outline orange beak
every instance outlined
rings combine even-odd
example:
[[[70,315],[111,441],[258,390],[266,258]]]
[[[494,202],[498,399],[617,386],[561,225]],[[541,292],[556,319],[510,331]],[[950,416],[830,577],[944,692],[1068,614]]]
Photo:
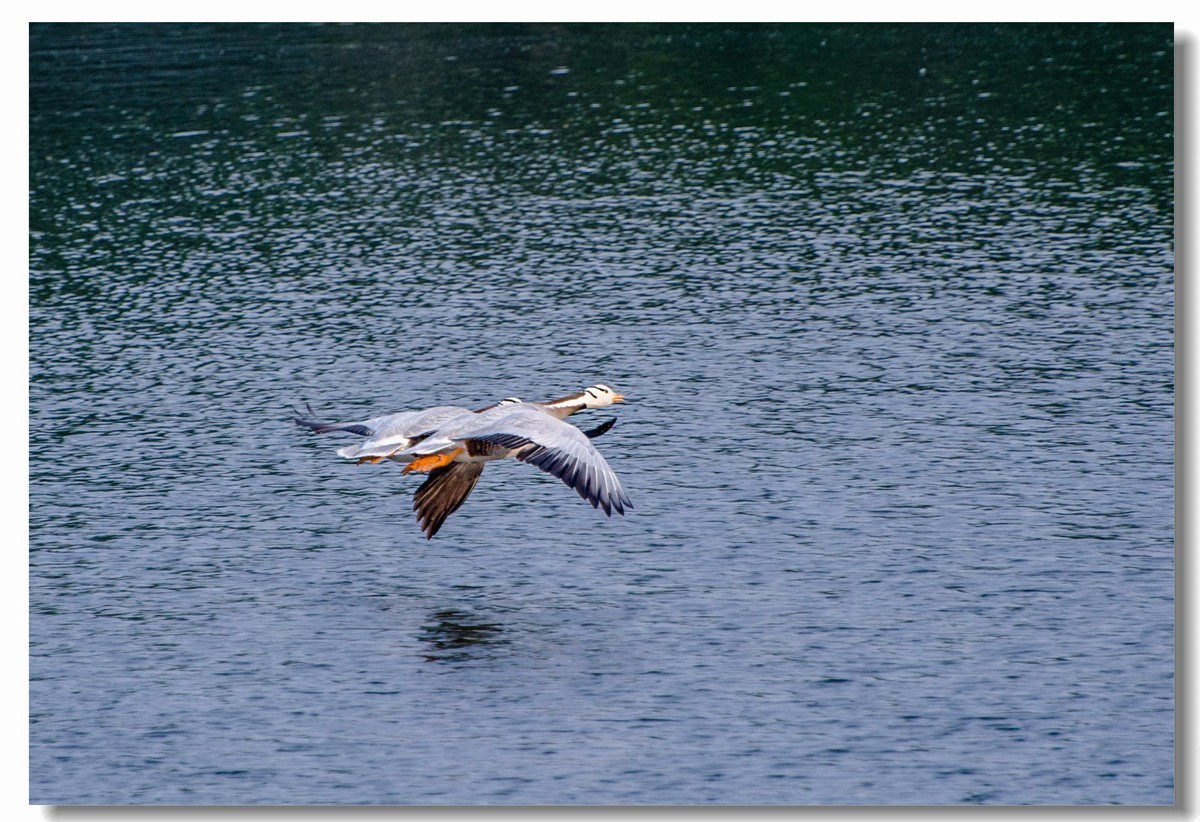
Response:
[[[625,396],[619,393],[614,393],[613,398],[613,402],[623,402],[626,400]]]

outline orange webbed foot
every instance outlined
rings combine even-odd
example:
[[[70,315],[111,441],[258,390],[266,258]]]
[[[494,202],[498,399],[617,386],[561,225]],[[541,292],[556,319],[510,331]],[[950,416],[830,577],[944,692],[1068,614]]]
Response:
[[[448,453],[427,455],[418,457],[404,467],[403,473],[420,472],[428,472],[446,465],[452,462],[457,455],[462,453],[466,449],[460,448]]]

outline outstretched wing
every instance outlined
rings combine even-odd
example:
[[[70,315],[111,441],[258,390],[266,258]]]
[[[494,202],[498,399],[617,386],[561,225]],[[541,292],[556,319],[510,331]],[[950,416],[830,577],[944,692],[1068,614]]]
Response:
[[[557,477],[595,507],[602,508],[608,516],[613,510],[621,514],[633,506],[607,462],[581,430],[534,408],[519,407],[510,413],[487,422],[464,438],[469,452],[472,442],[491,443],[516,450],[515,457]]]
[[[485,463],[453,463],[434,470],[414,494],[413,508],[423,531],[429,540],[435,535],[448,517],[460,507],[473,490],[485,467]],[[590,439],[601,436],[613,427],[615,418],[583,433]]]
[[[431,539],[438,531],[448,516],[459,508],[471,493],[484,469],[485,463],[460,462],[435,469],[414,494],[413,508],[417,515],[418,521],[427,538]]]

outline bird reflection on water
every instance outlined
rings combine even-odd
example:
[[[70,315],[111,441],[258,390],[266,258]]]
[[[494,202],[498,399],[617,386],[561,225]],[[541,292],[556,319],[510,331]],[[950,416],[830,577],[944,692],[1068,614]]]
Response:
[[[506,644],[507,640],[502,637],[503,629],[500,625],[479,620],[478,616],[456,609],[446,609],[431,613],[431,622],[423,626],[418,638],[429,646],[430,651],[424,655],[424,660],[432,662],[455,662],[466,661],[478,657],[478,648]]]

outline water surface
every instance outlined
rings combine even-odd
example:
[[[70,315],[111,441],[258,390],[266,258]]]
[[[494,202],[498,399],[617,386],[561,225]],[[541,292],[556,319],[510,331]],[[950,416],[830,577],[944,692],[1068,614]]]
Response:
[[[1167,804],[1173,802],[1173,58],[1170,26],[35,26],[31,28],[30,212],[31,628],[31,801],[38,803],[296,803]],[[615,415],[618,424],[598,442],[637,507],[607,520],[555,480],[521,464],[490,466],[469,502],[427,543],[410,514],[415,481],[393,465],[354,467],[332,453],[344,440],[309,435],[287,421],[300,402],[348,420],[437,402],[480,406],[506,395],[548,399],[600,381],[632,402],[578,418],[584,428]]]

